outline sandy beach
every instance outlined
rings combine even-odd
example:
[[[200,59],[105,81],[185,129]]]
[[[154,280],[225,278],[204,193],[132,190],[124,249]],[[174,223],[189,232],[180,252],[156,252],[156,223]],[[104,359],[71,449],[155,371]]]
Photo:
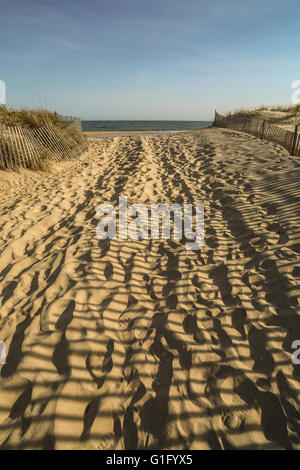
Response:
[[[7,359],[0,369],[0,447],[4,449],[300,449],[300,399],[299,394],[300,366],[292,363],[292,341],[300,339],[300,162],[281,147],[235,131],[211,128],[199,131],[159,136],[89,139],[89,150],[76,159],[53,165],[51,173],[26,170],[0,172],[0,292],[1,298],[0,339],[6,343]],[[116,205],[120,195],[127,195],[129,203],[203,203],[205,207],[205,243],[201,251],[187,251],[184,242],[172,240],[99,240],[96,236],[96,208],[102,201]]]
[[[155,135],[162,135],[178,133],[186,132],[186,130],[175,130],[177,131],[171,130],[167,131],[163,130],[152,131],[142,130],[132,130],[130,131],[85,131],[84,130],[83,135],[88,138],[96,138],[100,137],[102,138],[109,137],[113,138],[114,137],[123,137],[140,136],[140,137]],[[210,126],[205,126],[208,127]]]

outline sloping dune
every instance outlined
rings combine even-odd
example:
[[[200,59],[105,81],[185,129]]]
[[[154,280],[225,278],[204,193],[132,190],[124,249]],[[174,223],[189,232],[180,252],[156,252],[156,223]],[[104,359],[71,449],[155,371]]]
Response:
[[[91,140],[89,151],[76,160],[58,165],[49,173],[40,174],[24,170],[17,173],[0,172],[0,248],[0,339],[6,343],[7,362],[0,367],[0,446],[6,449],[300,449],[300,366],[292,363],[292,342],[300,337],[300,162],[280,147],[237,132],[221,129],[209,129],[196,132],[159,136]],[[96,208],[102,201],[117,205],[119,195],[127,195],[129,203],[203,203],[205,207],[205,242],[202,251],[187,251],[184,240],[99,240],[96,236]]]

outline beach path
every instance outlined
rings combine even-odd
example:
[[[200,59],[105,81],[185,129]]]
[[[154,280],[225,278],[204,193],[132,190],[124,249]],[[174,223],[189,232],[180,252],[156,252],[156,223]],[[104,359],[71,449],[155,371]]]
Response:
[[[212,128],[199,131],[159,136],[89,139],[89,150],[75,160],[55,165],[49,173],[37,173],[27,170],[0,172],[0,340],[6,344],[6,363],[0,366],[0,447],[8,449],[300,449],[300,366],[292,362],[292,343],[300,337],[300,161],[278,146],[238,132]],[[103,202],[117,206],[119,196],[127,196],[128,203],[205,204],[205,240],[202,250],[189,251],[181,240],[98,240],[96,208]]]

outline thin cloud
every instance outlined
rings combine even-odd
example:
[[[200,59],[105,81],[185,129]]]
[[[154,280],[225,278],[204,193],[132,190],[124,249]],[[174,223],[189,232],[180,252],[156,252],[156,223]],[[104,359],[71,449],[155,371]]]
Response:
[[[55,39],[55,44],[60,47],[71,50],[76,51],[82,51],[86,48],[81,44],[77,43],[71,40],[64,39],[60,38],[62,39]]]

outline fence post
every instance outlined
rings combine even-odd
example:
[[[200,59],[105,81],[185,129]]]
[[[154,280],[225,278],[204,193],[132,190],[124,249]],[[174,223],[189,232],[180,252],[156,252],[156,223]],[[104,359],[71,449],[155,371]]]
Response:
[[[298,134],[296,139],[295,150],[295,156],[299,156],[299,134]]]
[[[292,143],[291,155],[294,156],[295,154],[296,145],[297,141],[298,127],[298,125],[295,125],[295,129]]]
[[[263,120],[262,127],[261,139],[263,139],[264,135],[265,127],[265,120]]]

